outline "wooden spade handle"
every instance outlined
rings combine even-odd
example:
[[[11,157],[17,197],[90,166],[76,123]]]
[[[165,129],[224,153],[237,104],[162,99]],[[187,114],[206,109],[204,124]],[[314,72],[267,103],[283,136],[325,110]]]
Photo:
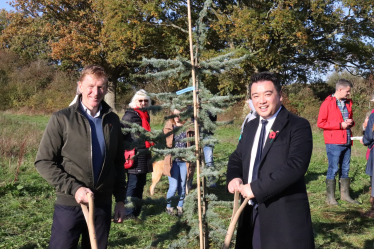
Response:
[[[94,201],[93,196],[91,193],[87,193],[87,195],[89,202],[89,211],[86,205],[82,204],[81,205],[82,210],[88,227],[89,234],[91,247],[92,249],[96,249],[98,248],[97,244],[95,228],[94,219]]]
[[[237,190],[234,195],[234,205],[232,218],[228,229],[222,249],[228,249],[230,245],[231,240],[236,226],[236,224],[241,213],[245,206],[246,205],[247,205],[250,198],[247,197],[243,202],[238,210],[239,193]]]
[[[231,219],[232,221],[239,207],[238,205],[239,201],[238,203],[239,199],[239,192],[237,191],[235,191],[234,196],[233,210]]]

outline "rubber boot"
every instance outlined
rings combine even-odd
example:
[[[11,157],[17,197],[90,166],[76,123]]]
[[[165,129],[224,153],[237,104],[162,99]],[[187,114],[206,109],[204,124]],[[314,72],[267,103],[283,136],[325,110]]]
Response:
[[[341,200],[343,200],[349,203],[356,204],[360,204],[360,203],[352,199],[349,194],[350,184],[350,179],[348,178],[341,178],[340,180],[340,184]]]
[[[329,180],[331,179],[326,179],[326,184],[327,198],[326,202],[330,205],[338,205],[338,203],[335,198],[336,181],[335,179]]]

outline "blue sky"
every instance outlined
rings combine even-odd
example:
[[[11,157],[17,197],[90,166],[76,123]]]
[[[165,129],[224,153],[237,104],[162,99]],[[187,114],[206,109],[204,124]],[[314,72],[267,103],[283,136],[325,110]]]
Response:
[[[12,7],[8,4],[6,3],[11,1],[9,0],[0,0],[0,9],[12,10]]]

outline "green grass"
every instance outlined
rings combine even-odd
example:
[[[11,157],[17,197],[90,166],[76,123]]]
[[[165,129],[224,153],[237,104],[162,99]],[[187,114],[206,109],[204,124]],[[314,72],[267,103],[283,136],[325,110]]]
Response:
[[[369,199],[370,195],[368,191],[370,184],[370,178],[365,174],[366,162],[365,156],[366,148],[356,141],[352,147],[351,165],[350,169],[351,185],[351,196],[364,204],[360,205],[354,205],[338,200],[340,205],[336,207],[328,206],[325,202],[325,178],[327,171],[327,157],[322,133],[318,131],[314,133],[314,145],[312,159],[307,173],[305,177],[307,183],[307,187],[311,209],[313,226],[316,237],[316,245],[320,248],[374,248],[374,220],[362,217],[361,214],[369,209]],[[340,196],[337,188],[336,197]]]
[[[50,117],[50,116],[41,115],[37,115],[31,116],[32,115],[12,114],[4,112],[3,112],[1,113],[0,114],[0,118],[6,118],[8,121],[9,122],[27,124],[38,127],[39,129],[44,130]]]
[[[0,113],[1,141],[0,150],[0,248],[47,248],[49,239],[53,213],[54,191],[39,175],[36,171],[33,164],[37,147],[43,130],[50,117],[44,116],[31,116]],[[335,207],[328,206],[325,202],[325,178],[327,170],[327,158],[322,133],[314,130],[314,149],[309,169],[305,177],[310,202],[314,233],[317,248],[374,248],[374,220],[362,217],[361,214],[369,209],[369,177],[364,174],[366,165],[365,154],[366,148],[357,142],[352,148],[351,170],[352,186],[351,195],[364,203],[361,205],[354,205],[343,202],[338,199],[340,205]],[[149,246],[156,248],[166,248],[189,230],[189,224],[181,222],[177,217],[168,216],[164,211],[164,205],[154,205],[144,206],[139,220],[128,220],[121,224],[112,224],[109,240],[109,248],[145,248]],[[219,127],[215,135],[221,143],[215,146],[214,155],[216,160],[226,160],[235,148],[239,137],[240,127],[235,125]],[[7,147],[20,147],[25,136],[29,137],[27,149],[19,169],[18,181],[14,182],[19,159],[22,152]],[[164,176],[156,187],[155,195],[150,198],[154,199],[165,198],[168,186],[168,179]],[[220,178],[218,188],[209,190],[218,196],[220,200],[232,200],[232,195],[226,193],[224,188],[225,180]],[[228,225],[232,210],[223,207],[215,208]],[[151,174],[149,174],[143,197],[149,197],[149,186],[151,182]],[[153,129],[161,130],[163,125],[152,125]],[[220,248],[216,242],[211,242],[211,248]],[[194,248],[190,244],[184,248]]]

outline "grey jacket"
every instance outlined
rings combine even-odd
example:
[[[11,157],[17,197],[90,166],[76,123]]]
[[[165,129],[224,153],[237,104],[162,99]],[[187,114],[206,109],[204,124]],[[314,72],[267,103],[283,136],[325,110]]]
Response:
[[[105,157],[97,183],[94,186],[94,181],[92,165],[91,129],[88,121],[84,116],[80,107],[80,100],[73,105],[68,107],[53,114],[48,123],[43,135],[36,158],[35,167],[44,179],[56,189],[57,198],[56,204],[72,206],[79,206],[74,197],[76,192],[81,187],[85,187],[89,188],[94,192],[95,200],[95,205],[106,205],[112,203],[112,193],[115,197],[116,202],[124,200],[125,194],[126,179],[124,167],[123,141],[119,118],[106,103],[102,100],[102,124],[106,146]]]

